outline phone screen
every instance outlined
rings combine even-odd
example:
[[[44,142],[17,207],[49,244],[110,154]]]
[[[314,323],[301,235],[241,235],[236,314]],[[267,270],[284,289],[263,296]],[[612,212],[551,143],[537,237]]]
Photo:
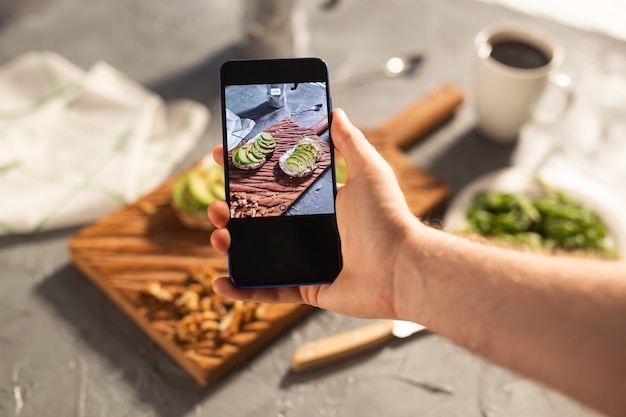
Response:
[[[336,185],[334,167],[334,154],[330,132],[330,104],[327,69],[322,60],[307,58],[294,59],[228,61],[221,71],[223,136],[227,203],[230,209],[229,230],[232,238],[229,256],[229,269],[232,281],[240,287],[258,287],[299,285],[331,282],[341,269],[340,247],[335,214]]]

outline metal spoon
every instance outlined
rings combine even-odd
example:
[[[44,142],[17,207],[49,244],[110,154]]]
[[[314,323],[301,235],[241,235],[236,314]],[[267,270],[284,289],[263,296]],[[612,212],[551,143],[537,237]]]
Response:
[[[393,57],[388,60],[385,66],[385,74],[389,77],[396,77],[401,75],[408,76],[412,76],[416,71],[419,67],[423,60],[423,55],[410,55],[403,57]]]
[[[321,104],[317,104],[307,109],[301,110],[300,110],[290,113],[291,116],[297,115],[303,113],[310,111],[318,111],[322,108],[323,104],[319,103]]]
[[[348,90],[357,87],[362,86],[374,81],[378,80],[382,77],[396,78],[402,76],[410,77],[414,75],[423,62],[423,54],[408,54],[410,55],[392,57],[387,60],[383,68],[358,74],[346,74],[345,76],[333,81],[332,88],[334,92],[339,92]]]

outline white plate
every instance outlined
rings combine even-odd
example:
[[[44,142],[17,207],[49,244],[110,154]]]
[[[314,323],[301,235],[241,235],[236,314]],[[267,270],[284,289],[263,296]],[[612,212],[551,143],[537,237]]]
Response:
[[[449,231],[461,231],[467,227],[466,213],[476,194],[485,191],[498,191],[524,194],[533,197],[541,194],[541,189],[534,178],[538,177],[546,184],[564,192],[575,201],[588,207],[595,211],[606,226],[610,238],[607,243],[618,251],[619,257],[623,259],[626,257],[626,206],[616,195],[606,188],[573,171],[567,173],[563,170],[543,169],[538,173],[532,174],[522,168],[511,167],[483,175],[461,190],[451,203],[444,217],[444,228]]]

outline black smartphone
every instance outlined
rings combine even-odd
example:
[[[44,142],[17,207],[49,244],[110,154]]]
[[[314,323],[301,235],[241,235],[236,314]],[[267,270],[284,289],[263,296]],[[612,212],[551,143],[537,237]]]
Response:
[[[230,209],[230,219],[227,227],[231,236],[229,255],[229,275],[234,285],[244,288],[294,286],[332,282],[342,269],[342,262],[335,207],[336,188],[334,150],[330,136],[331,108],[328,71],[325,62],[317,58],[232,60],[223,64],[220,72],[226,199]]]

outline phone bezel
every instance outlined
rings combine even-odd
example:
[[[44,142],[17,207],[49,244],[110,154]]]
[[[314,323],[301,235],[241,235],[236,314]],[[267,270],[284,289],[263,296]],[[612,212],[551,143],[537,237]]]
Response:
[[[334,210],[334,214],[324,214],[235,219],[230,219],[228,226],[231,236],[231,247],[229,253],[229,276],[234,285],[243,288],[254,288],[294,286],[330,283],[336,278],[342,267],[340,240]],[[328,110],[329,127],[332,122],[331,117],[331,101],[328,71],[325,62],[318,58],[285,58],[283,59],[256,59],[232,60],[223,64],[220,72],[221,110],[224,151],[224,161],[228,158],[225,110],[226,106],[225,87],[230,85],[286,83],[324,82],[326,86],[326,102]],[[254,239],[243,239],[247,234],[253,236],[273,236],[273,240],[263,242],[263,254],[258,258],[269,257],[272,263],[263,265],[258,259],[251,259],[250,264],[244,263],[243,254],[248,254],[254,250]],[[230,205],[230,183],[229,170],[224,168],[226,201]],[[330,136],[330,142],[332,181],[336,185],[334,152]],[[287,237],[298,239],[298,245],[281,243],[281,239]],[[337,188],[333,187],[333,207],[336,196]],[[301,235],[310,236],[307,240],[299,239]],[[275,252],[280,252],[282,256],[270,256]],[[296,269],[300,265],[306,267]]]

